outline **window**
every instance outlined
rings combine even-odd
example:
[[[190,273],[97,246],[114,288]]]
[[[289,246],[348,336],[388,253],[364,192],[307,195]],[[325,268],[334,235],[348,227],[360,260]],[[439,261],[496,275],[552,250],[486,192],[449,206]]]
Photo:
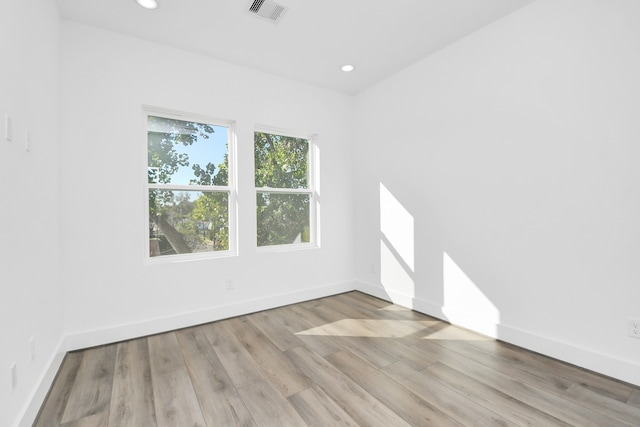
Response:
[[[149,257],[183,256],[200,258],[235,252],[235,191],[233,187],[233,161],[234,135],[232,123],[154,110],[145,110],[147,149],[147,209],[149,244]]]
[[[313,142],[311,138],[284,135],[265,131],[255,131],[254,138],[255,178],[257,202],[257,247],[280,245],[304,245],[311,246],[316,244],[316,208],[315,203],[317,199],[314,194]]]

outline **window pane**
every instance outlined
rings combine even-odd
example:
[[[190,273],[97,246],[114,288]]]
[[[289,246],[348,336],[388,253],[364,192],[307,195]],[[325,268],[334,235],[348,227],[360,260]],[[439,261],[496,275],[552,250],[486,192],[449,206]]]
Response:
[[[257,246],[263,246],[310,242],[310,194],[282,194],[259,192],[257,196]]]
[[[229,250],[229,221],[228,207],[229,196],[228,192],[209,192],[164,190],[150,189],[149,194],[149,222],[150,256],[170,255],[177,254]]]
[[[309,143],[308,139],[297,138],[260,132],[254,132],[255,177],[256,187],[289,188],[294,189],[301,188],[308,189],[308,163]]]
[[[227,127],[189,121],[185,121],[153,116],[148,116],[147,125],[148,155],[148,183],[155,183],[185,185],[193,184],[202,185],[228,185],[228,143],[229,131]]]

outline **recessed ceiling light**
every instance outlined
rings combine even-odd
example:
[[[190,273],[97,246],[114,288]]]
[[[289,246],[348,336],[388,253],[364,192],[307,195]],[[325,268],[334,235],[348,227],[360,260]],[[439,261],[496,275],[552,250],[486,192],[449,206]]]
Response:
[[[341,69],[344,72],[349,72],[353,71],[355,67],[353,65],[347,64],[342,66]]]
[[[154,9],[158,7],[156,0],[136,0],[138,4],[144,8],[149,9]]]

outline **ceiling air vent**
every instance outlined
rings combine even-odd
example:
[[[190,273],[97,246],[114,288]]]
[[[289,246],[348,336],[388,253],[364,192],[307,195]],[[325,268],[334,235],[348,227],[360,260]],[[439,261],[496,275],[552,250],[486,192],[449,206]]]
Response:
[[[254,0],[251,5],[249,9],[249,13],[253,14],[273,22],[278,22],[283,17],[287,10],[287,7],[270,0]]]

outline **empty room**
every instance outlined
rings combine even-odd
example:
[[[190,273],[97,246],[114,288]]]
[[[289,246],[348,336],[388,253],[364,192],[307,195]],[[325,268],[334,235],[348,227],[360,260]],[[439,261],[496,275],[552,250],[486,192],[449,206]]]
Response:
[[[0,248],[0,426],[383,426],[640,426],[640,2],[633,0],[117,0],[0,0],[0,177],[2,244]]]

